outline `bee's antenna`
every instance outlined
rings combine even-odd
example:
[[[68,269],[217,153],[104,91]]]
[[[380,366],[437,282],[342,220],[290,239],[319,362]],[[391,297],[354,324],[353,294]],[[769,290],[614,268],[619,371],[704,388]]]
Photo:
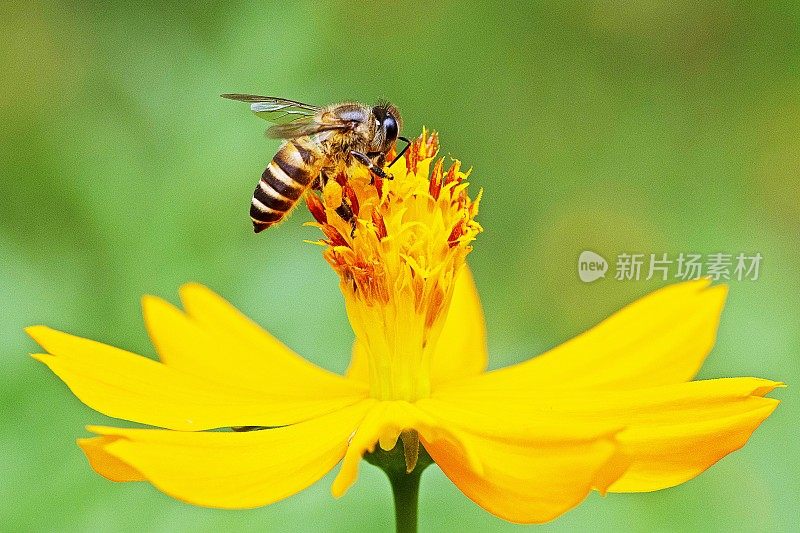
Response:
[[[399,160],[404,154],[410,146],[411,142],[408,138],[399,135],[398,140],[403,140],[406,144],[406,146],[400,151],[389,165],[389,167],[393,166],[395,162]]]

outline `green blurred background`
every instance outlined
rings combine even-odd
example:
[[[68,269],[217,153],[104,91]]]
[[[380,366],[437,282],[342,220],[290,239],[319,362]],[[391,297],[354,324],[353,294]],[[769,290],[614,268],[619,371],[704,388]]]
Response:
[[[282,227],[254,236],[247,214],[252,189],[278,144],[263,137],[264,125],[241,105],[218,98],[221,92],[257,92],[320,103],[389,98],[403,111],[408,136],[426,125],[440,130],[444,150],[474,166],[473,183],[486,189],[480,219],[486,229],[470,259],[485,304],[493,368],[523,360],[576,334],[662,282],[579,282],[575,265],[579,252],[759,252],[765,257],[759,281],[733,282],[717,345],[700,377],[759,376],[800,384],[800,16],[797,2],[543,2],[520,7],[450,0],[422,6],[390,2],[180,3],[166,1],[127,6],[100,2],[4,3],[0,9],[0,197],[0,348],[0,446],[0,531],[392,530],[389,486],[380,472],[365,463],[358,484],[339,502],[329,496],[330,475],[300,495],[261,510],[233,512],[194,508],[168,498],[145,484],[113,484],[92,473],[74,442],[88,423],[114,423],[79,403],[48,369],[25,356],[37,348],[20,330],[38,322],[153,356],[140,316],[140,295],[151,292],[175,301],[178,285],[193,279],[214,288],[306,357],[336,372],[345,369],[352,337],[334,277],[316,248],[301,241],[316,236],[304,208]],[[544,527],[542,531],[787,531],[800,529],[800,445],[796,388],[772,394],[786,401],[741,450],[681,487],[642,495],[591,495],[583,505]],[[523,530],[491,516],[465,497],[434,467],[422,479],[421,530]]]

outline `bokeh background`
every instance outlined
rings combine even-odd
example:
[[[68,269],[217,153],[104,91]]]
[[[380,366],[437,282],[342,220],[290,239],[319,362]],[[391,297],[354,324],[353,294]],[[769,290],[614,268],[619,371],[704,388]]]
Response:
[[[280,228],[254,236],[247,214],[251,191],[278,144],[263,137],[264,125],[243,106],[217,97],[221,92],[257,92],[320,103],[389,98],[402,110],[409,136],[425,125],[440,130],[444,150],[474,167],[472,183],[485,189],[481,221],[486,227],[470,260],[485,305],[493,368],[520,361],[573,336],[662,282],[578,281],[576,263],[579,252],[762,253],[761,279],[733,283],[717,344],[700,377],[755,375],[791,383],[772,395],[785,401],[742,450],[681,487],[650,494],[591,496],[576,510],[539,529],[543,531],[787,531],[800,529],[800,440],[798,436],[800,365],[800,15],[797,2],[649,1],[538,2],[523,6],[448,0],[423,4],[334,1],[196,3],[4,2],[0,10],[0,406],[0,531],[390,531],[393,527],[389,488],[381,473],[365,463],[360,481],[341,501],[329,497],[331,475],[299,495],[264,509],[234,512],[198,509],[170,499],[145,484],[113,484],[92,473],[74,442],[88,423],[114,423],[79,403],[56,377],[26,355],[37,348],[22,332],[22,326],[41,323],[153,356],[140,316],[140,295],[151,292],[176,302],[178,285],[193,279],[211,286],[310,360],[337,372],[345,369],[352,337],[334,277],[315,247],[301,242],[316,235],[303,208]],[[497,520],[464,497],[435,467],[424,475],[420,510],[422,531],[518,531],[526,528]]]

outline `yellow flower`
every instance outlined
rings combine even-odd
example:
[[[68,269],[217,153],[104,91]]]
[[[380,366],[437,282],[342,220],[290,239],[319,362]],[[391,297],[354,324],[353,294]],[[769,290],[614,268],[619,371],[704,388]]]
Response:
[[[37,325],[27,331],[48,353],[33,355],[58,375],[85,404],[107,415],[165,429],[88,428],[98,436],[78,441],[95,471],[114,481],[146,480],[173,497],[193,504],[223,508],[248,508],[270,504],[306,488],[342,462],[332,490],[339,497],[355,481],[361,456],[379,446],[390,451],[402,437],[409,469],[415,465],[417,442],[468,497],[493,514],[515,522],[545,522],[574,507],[590,492],[643,492],[674,486],[692,478],[743,444],[779,402],[763,396],[782,384],[754,377],[691,381],[713,346],[727,288],[701,280],[667,286],[628,306],[577,338],[521,364],[487,373],[486,333],[479,299],[465,259],[480,228],[475,219],[479,202],[467,195],[466,175],[456,161],[445,171],[443,159],[435,160],[439,139],[424,133],[390,170],[393,179],[380,180],[365,173],[331,177],[320,198],[308,195],[308,205],[323,233],[324,256],[337,273],[356,340],[347,376],[334,375],[305,361],[204,286],[189,284],[181,288],[182,311],[158,298],[146,297],[143,302],[146,325],[161,362]],[[270,428],[257,431],[203,431],[250,426]],[[339,214],[355,212],[354,223]]]

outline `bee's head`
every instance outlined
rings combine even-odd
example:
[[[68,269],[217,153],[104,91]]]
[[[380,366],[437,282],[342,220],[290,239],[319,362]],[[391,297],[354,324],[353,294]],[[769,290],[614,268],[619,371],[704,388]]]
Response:
[[[378,150],[384,153],[388,152],[397,140],[402,126],[402,120],[396,107],[387,102],[379,102],[372,110],[376,123],[376,134],[373,141],[373,147]]]

